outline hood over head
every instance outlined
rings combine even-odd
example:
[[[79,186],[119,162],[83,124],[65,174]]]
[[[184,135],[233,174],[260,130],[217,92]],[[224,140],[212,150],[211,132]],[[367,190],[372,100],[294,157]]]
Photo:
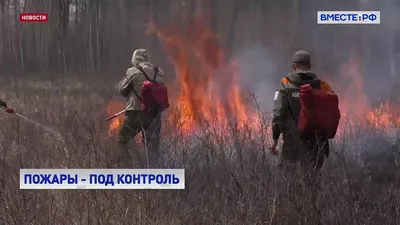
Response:
[[[138,66],[139,63],[144,62],[148,62],[148,57],[146,49],[136,49],[133,53],[131,62],[133,66]]]
[[[310,71],[296,71],[298,72],[293,72],[289,73],[288,78],[292,81],[298,83],[302,83],[304,81],[315,80],[319,79],[318,78],[315,73],[314,73]]]

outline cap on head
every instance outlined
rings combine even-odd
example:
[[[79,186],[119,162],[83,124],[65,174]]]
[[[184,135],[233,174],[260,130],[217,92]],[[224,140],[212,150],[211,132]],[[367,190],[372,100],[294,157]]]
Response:
[[[133,52],[132,59],[132,63],[134,66],[138,66],[136,65],[141,62],[146,62],[148,61],[148,57],[146,49],[137,49]]]
[[[311,55],[307,51],[301,50],[296,52],[295,52],[292,58],[292,63],[307,65],[311,64]]]

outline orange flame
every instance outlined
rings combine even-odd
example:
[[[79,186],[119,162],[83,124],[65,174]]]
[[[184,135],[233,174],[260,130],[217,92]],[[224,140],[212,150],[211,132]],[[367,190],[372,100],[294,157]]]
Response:
[[[342,119],[339,129],[340,133],[343,134],[344,126],[354,126],[356,117],[361,122],[367,122],[376,129],[380,129],[385,131],[389,131],[390,126],[399,127],[400,123],[400,114],[398,113],[400,108],[393,103],[387,101],[380,103],[377,107],[373,107],[370,103],[366,93],[364,87],[360,58],[354,51],[351,51],[350,59],[347,63],[343,65],[340,72],[343,83],[337,84],[333,83],[333,88],[339,88],[340,107],[341,112],[344,119]],[[340,88],[346,86],[347,83],[347,87],[343,90],[340,90]],[[351,123],[345,125],[344,123]]]
[[[369,112],[367,116],[368,121],[375,127],[383,128],[385,129],[389,129],[391,125],[392,126],[397,129],[399,129],[400,127],[400,108],[399,106],[394,104],[394,103],[389,102],[385,101],[387,102],[381,102],[378,107]]]
[[[115,137],[119,131],[125,119],[125,114],[121,114],[109,121],[108,136],[111,137]],[[123,102],[119,101],[113,101],[107,105],[107,114],[108,116],[112,116],[119,112],[125,108],[125,104]],[[141,143],[142,137],[142,133],[139,133],[135,138],[135,143]]]
[[[124,120],[124,117],[126,117],[122,114],[114,118],[110,121],[109,126],[108,132],[109,136],[113,136],[117,133],[121,126]],[[110,116],[114,115],[115,114],[124,109],[125,106],[126,105],[121,102],[117,101],[113,101],[107,105],[107,115]]]
[[[255,114],[245,103],[245,94],[238,83],[237,64],[234,60],[228,61],[225,55],[225,50],[220,46],[218,36],[208,29],[201,20],[193,20],[186,28],[179,28],[161,29],[152,23],[150,31],[156,34],[162,43],[175,70],[178,80],[178,88],[168,88],[173,91],[178,89],[177,93],[171,93],[171,103],[176,104],[170,112],[168,119],[169,123],[185,134],[191,134],[202,121],[212,122],[224,131],[233,117],[238,127],[243,127]],[[355,122],[352,118],[356,118],[368,123],[375,127],[381,129],[393,124],[397,129],[400,125],[400,112],[400,107],[386,101],[377,107],[372,107],[364,90],[363,75],[359,56],[352,51],[350,59],[341,67],[339,72],[342,83],[330,82],[339,96],[342,116],[338,136],[344,135],[344,126],[354,126]],[[122,115],[110,123],[109,131],[111,136],[121,125],[124,119]],[[111,103],[107,108],[108,114],[112,115],[124,107],[122,103]]]
[[[175,29],[163,30],[157,27],[153,23],[153,30],[162,42],[169,57],[175,68],[177,76],[179,80],[179,91],[176,108],[169,118],[170,123],[177,124],[178,128],[184,133],[190,133],[202,121],[218,121],[219,128],[225,128],[233,117],[239,126],[244,126],[249,117],[248,110],[244,100],[244,94],[237,82],[237,67],[235,61],[229,62],[225,59],[224,50],[219,44],[219,37],[207,29],[201,20],[194,20],[184,29]]]

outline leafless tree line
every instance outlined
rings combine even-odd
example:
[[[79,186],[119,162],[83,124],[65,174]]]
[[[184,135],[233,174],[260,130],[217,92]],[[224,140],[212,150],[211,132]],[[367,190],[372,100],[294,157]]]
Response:
[[[308,1],[290,0],[279,1],[255,0],[244,1],[238,0],[172,0],[168,1],[158,0],[117,0],[113,1],[101,0],[1,0],[0,45],[0,72],[54,72],[61,73],[112,70],[121,66],[125,67],[133,48],[144,47],[150,49],[155,59],[161,61],[165,56],[156,38],[145,33],[151,19],[163,27],[172,24],[184,25],[194,14],[203,16],[210,28],[220,36],[224,46],[230,51],[254,43],[260,44],[277,53],[277,57],[282,57],[282,63],[286,62],[285,58],[297,48],[307,49],[314,53],[317,63],[320,67],[327,68],[346,59],[349,53],[348,49],[355,48],[360,53],[372,58],[371,52],[379,46],[385,51],[379,55],[387,60],[391,75],[395,73],[394,58],[398,29],[388,29],[384,24],[380,27],[344,26],[316,26],[316,10],[380,10],[383,4],[372,1],[363,2],[358,0],[346,1],[320,1],[312,0]],[[45,23],[21,23],[18,16],[22,12],[40,12],[49,13],[49,21]],[[376,35],[383,31],[386,35]]]

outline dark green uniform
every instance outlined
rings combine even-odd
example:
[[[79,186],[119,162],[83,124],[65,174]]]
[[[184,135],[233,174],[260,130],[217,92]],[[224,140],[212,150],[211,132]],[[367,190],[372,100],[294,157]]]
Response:
[[[298,118],[300,110],[299,92],[302,84],[309,84],[313,86],[313,88],[321,88],[323,85],[316,75],[314,73],[305,71],[307,72],[294,72],[289,74],[287,78],[283,78],[281,88],[275,93],[274,102],[273,119],[272,123],[273,139],[278,140],[282,132],[284,144],[283,142],[281,157],[281,163],[295,163],[299,161],[308,168],[313,168],[318,170],[322,167],[324,160],[324,155],[329,153],[328,140],[315,137],[315,136],[308,137],[300,136],[297,127]]]

